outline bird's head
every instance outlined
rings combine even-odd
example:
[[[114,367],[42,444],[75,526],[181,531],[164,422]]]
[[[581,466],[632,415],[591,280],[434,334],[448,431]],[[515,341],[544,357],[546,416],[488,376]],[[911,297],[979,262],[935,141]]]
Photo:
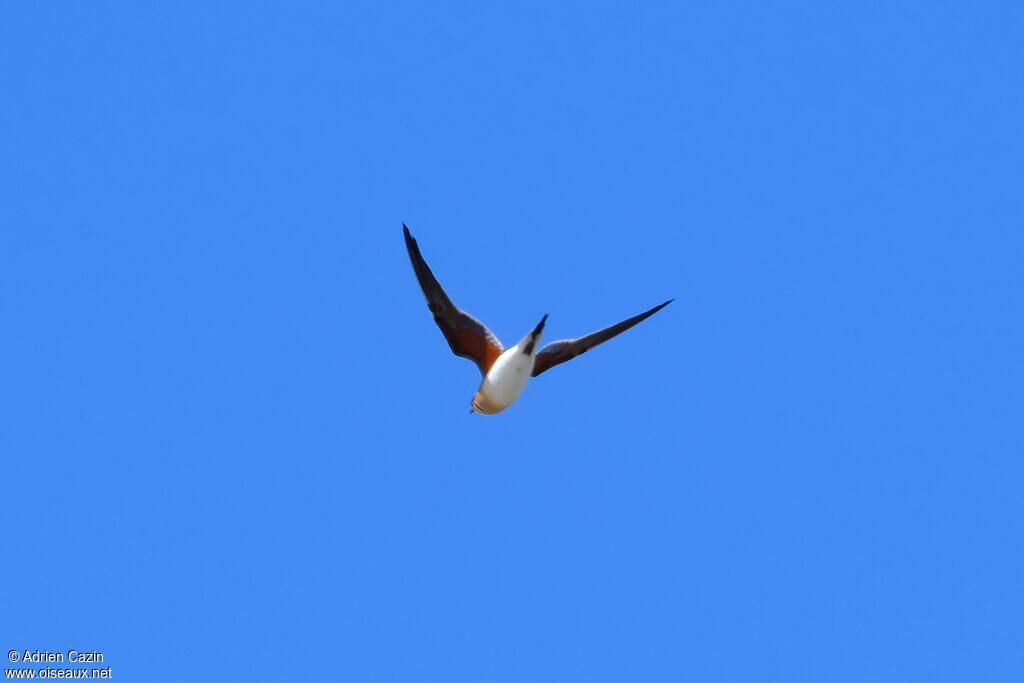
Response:
[[[482,396],[480,392],[477,392],[471,400],[470,414],[475,413],[486,415],[491,415],[500,411],[491,409],[492,407],[486,399]]]

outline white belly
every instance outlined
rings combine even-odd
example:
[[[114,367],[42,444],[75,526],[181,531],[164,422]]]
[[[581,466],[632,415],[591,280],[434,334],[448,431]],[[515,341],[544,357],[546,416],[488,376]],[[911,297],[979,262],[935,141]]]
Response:
[[[491,367],[478,390],[478,396],[483,399],[480,403],[489,412],[498,412],[508,407],[519,397],[531,375],[533,369],[534,357],[521,354],[518,345],[504,351]]]

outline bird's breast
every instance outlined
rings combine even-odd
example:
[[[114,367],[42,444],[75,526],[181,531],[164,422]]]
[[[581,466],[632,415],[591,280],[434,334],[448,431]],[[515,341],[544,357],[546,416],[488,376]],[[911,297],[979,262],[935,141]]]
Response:
[[[504,409],[519,397],[531,375],[534,358],[518,352],[518,348],[514,347],[507,350],[498,358],[485,377],[478,392],[492,405],[500,405]]]

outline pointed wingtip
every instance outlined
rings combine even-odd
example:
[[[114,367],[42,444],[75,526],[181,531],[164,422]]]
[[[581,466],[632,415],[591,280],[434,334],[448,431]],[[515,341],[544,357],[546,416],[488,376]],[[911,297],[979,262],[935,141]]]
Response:
[[[411,251],[416,249],[418,252],[418,247],[416,241],[412,236],[410,231],[403,221],[403,229],[404,239],[408,249]]]
[[[672,298],[654,307],[653,312],[659,311],[673,302],[676,298]]]

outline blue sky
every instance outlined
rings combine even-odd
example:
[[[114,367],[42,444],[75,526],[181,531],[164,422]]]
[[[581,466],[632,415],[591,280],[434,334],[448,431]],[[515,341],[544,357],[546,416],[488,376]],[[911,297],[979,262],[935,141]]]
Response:
[[[0,646],[6,649],[98,649],[122,680],[551,681],[1009,681],[1024,678],[1022,255],[1024,251],[1024,11],[1019,3],[345,3],[83,3],[7,5],[0,13],[0,317],[0,444],[5,532]],[[401,241],[404,220],[452,298],[512,344],[548,312],[547,340],[586,333],[676,296],[674,304],[618,339],[531,382],[520,402],[496,418],[465,414],[479,376],[471,363],[452,356],[426,310]]]

